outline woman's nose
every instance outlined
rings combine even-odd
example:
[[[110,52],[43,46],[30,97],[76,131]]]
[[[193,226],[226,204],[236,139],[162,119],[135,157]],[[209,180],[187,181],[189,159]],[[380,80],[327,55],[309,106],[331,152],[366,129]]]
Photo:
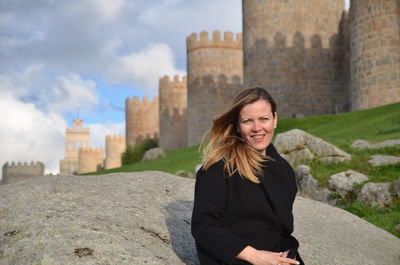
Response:
[[[261,130],[261,126],[259,122],[256,121],[253,123],[252,130],[256,132]]]

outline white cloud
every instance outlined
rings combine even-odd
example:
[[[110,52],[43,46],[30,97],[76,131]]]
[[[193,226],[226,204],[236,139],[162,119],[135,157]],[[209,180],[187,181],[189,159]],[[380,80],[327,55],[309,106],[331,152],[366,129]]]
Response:
[[[96,147],[100,147],[105,149],[105,136],[111,134],[121,134],[125,136],[125,123],[119,123],[105,122],[107,123],[97,124],[89,124],[88,126],[90,130],[91,135],[90,139],[91,143],[91,146]]]
[[[127,82],[134,86],[146,89],[152,95],[156,95],[158,91],[158,79],[165,75],[173,75],[177,74],[182,75],[186,72],[178,70],[174,67],[174,59],[173,52],[167,44],[161,43],[154,44],[151,44],[145,49],[137,53],[132,53],[127,55],[121,56],[116,59],[115,65],[111,65],[110,70],[111,78],[118,82]]]
[[[53,112],[47,114],[37,109],[35,105],[31,103],[24,103],[20,101],[7,91],[0,89],[0,113],[8,113],[0,118],[0,145],[2,149],[0,153],[0,164],[2,165],[8,161],[41,161],[45,163],[46,171],[55,173],[59,171],[59,160],[63,157],[64,143],[64,133],[67,124],[61,116]]]
[[[95,9],[100,16],[107,22],[109,22],[117,17],[117,16],[123,7],[126,1],[122,0],[112,0],[114,1],[106,0],[88,0],[89,4],[90,7]]]

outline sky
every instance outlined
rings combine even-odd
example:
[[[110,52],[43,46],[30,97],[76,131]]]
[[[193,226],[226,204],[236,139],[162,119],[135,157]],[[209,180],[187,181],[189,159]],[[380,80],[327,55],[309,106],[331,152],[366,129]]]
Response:
[[[74,118],[79,117],[90,128],[92,146],[104,147],[106,134],[125,134],[125,117],[124,106],[126,97],[148,95],[150,98],[158,94],[158,80],[165,75],[186,75],[186,37],[195,32],[219,30],[236,32],[242,32],[241,7],[241,0],[67,0],[0,0],[0,166],[9,161],[43,161],[46,166],[46,172],[57,173],[59,169],[59,162],[64,156],[64,145],[65,129],[71,126]]]

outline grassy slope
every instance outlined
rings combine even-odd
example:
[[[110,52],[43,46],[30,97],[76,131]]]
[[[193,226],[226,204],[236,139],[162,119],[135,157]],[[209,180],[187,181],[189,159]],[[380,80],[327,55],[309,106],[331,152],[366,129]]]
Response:
[[[358,151],[349,147],[355,139],[362,139],[375,142],[391,139],[400,139],[400,102],[372,109],[335,115],[325,115],[296,119],[279,119],[277,133],[283,132],[294,128],[298,128],[323,139],[350,153],[353,157],[350,162],[329,165],[316,161],[309,162],[312,169],[312,174],[322,185],[326,186],[328,177],[332,174],[349,169],[357,170],[368,175],[373,182],[392,181],[400,178],[400,164],[380,167],[373,167],[368,165],[367,161],[372,154],[384,154],[400,156],[400,147],[385,148],[378,150],[368,150]],[[119,172],[153,170],[158,170],[171,173],[175,173],[179,170],[194,171],[195,165],[199,164],[201,160],[198,150],[198,146],[188,148],[167,151],[168,157],[134,164],[115,169],[98,172],[93,174],[103,174],[113,172]],[[394,206],[383,209],[374,209],[349,200],[343,202],[341,207],[390,232],[400,237],[400,231],[395,229],[396,224],[400,224],[400,205],[397,201]]]

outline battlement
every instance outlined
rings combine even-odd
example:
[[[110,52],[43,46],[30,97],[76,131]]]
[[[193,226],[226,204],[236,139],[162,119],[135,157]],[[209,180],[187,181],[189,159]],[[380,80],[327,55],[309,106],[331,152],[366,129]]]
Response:
[[[242,33],[237,33],[235,39],[233,33],[228,31],[224,33],[224,39],[221,39],[221,31],[213,31],[211,40],[208,36],[208,32],[204,31],[200,33],[200,37],[198,34],[194,33],[187,37],[187,48],[188,52],[198,49],[205,48],[215,48],[238,49],[242,49],[243,47],[242,37]]]
[[[142,100],[140,100],[138,96],[135,96],[131,98],[129,97],[126,98],[126,104],[141,105],[158,104],[159,98],[158,100],[158,96],[153,96],[153,100],[151,102],[148,97],[149,96],[143,96]]]
[[[79,151],[80,155],[82,153],[88,154],[92,153],[93,154],[103,154],[104,152],[103,148],[87,147],[83,148],[80,148]]]
[[[125,142],[125,137],[121,134],[115,134],[111,135],[106,135],[106,143],[109,142],[115,141],[119,142],[117,141]]]
[[[31,167],[40,166],[44,166],[44,164],[43,162],[35,161],[37,162],[32,161],[28,162],[24,161],[24,162],[19,161],[17,162],[12,161],[10,162],[6,162],[4,166],[11,167]]]
[[[173,80],[170,80],[170,76],[165,75],[165,76],[159,79],[160,87],[165,87],[169,85],[175,86],[180,84],[182,85],[186,85],[187,81],[187,76],[185,75],[181,77],[178,75],[174,75],[172,79]]]
[[[1,184],[6,184],[18,182],[32,177],[39,176],[43,176],[45,167],[44,163],[39,161],[35,162],[16,162],[12,161],[11,163],[8,162],[4,164],[2,169],[3,171],[3,177],[1,181]]]

